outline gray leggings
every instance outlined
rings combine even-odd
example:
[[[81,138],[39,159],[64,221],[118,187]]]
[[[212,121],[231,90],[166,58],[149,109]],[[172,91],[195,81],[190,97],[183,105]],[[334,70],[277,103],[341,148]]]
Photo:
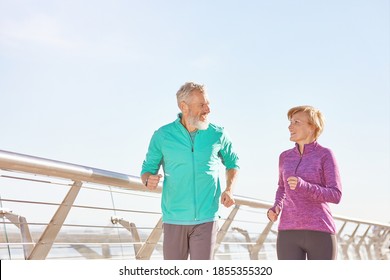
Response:
[[[335,260],[337,256],[337,244],[336,235],[324,232],[307,230],[284,230],[278,232],[277,241],[277,255],[279,260],[306,260],[304,259],[313,260]]]
[[[163,254],[165,260],[187,260],[190,255],[190,260],[209,260],[213,259],[214,250],[218,228],[218,222],[214,221],[196,225],[183,225],[163,224],[163,230],[164,234],[163,241]]]

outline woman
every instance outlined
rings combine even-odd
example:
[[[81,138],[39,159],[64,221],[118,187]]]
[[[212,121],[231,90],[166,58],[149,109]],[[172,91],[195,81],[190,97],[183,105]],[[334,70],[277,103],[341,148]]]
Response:
[[[340,179],[337,163],[331,150],[318,144],[317,140],[323,130],[324,122],[322,113],[311,106],[299,106],[290,109],[287,114],[290,124],[288,128],[290,132],[290,140],[295,142],[295,148],[282,152],[279,158],[279,179],[274,206],[268,210],[267,215],[270,220],[274,222],[280,217],[277,241],[277,255],[279,260],[295,260],[310,259],[325,260],[336,259],[337,252],[336,227],[328,203],[339,203],[342,195]]]

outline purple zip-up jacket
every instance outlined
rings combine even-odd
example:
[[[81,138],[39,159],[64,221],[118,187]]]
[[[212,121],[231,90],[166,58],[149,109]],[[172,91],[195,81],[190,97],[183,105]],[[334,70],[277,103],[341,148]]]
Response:
[[[328,203],[339,203],[342,195],[342,188],[337,163],[331,150],[320,146],[316,141],[305,145],[303,154],[301,156],[297,143],[295,148],[282,152],[279,159],[279,175],[278,188],[276,193],[275,204],[271,209],[274,211],[275,207],[278,206],[282,209],[278,230],[311,230],[331,233],[335,235],[336,231],[335,224]],[[286,179],[292,176],[298,177],[298,183],[295,190],[290,189]]]

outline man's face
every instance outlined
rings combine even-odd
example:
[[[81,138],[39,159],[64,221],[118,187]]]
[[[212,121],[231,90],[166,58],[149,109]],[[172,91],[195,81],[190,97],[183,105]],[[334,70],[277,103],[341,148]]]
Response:
[[[190,100],[187,104],[188,108],[188,114],[187,118],[190,125],[200,130],[204,130],[208,128],[209,121],[208,120],[208,115],[210,112],[209,101],[207,95],[197,90],[195,90],[192,94]]]

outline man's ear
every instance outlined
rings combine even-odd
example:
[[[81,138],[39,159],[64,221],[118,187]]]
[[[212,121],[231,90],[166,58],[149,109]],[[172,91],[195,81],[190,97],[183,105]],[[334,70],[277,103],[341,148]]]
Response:
[[[179,104],[179,107],[182,113],[184,113],[188,111],[188,105],[183,101],[182,100]]]

